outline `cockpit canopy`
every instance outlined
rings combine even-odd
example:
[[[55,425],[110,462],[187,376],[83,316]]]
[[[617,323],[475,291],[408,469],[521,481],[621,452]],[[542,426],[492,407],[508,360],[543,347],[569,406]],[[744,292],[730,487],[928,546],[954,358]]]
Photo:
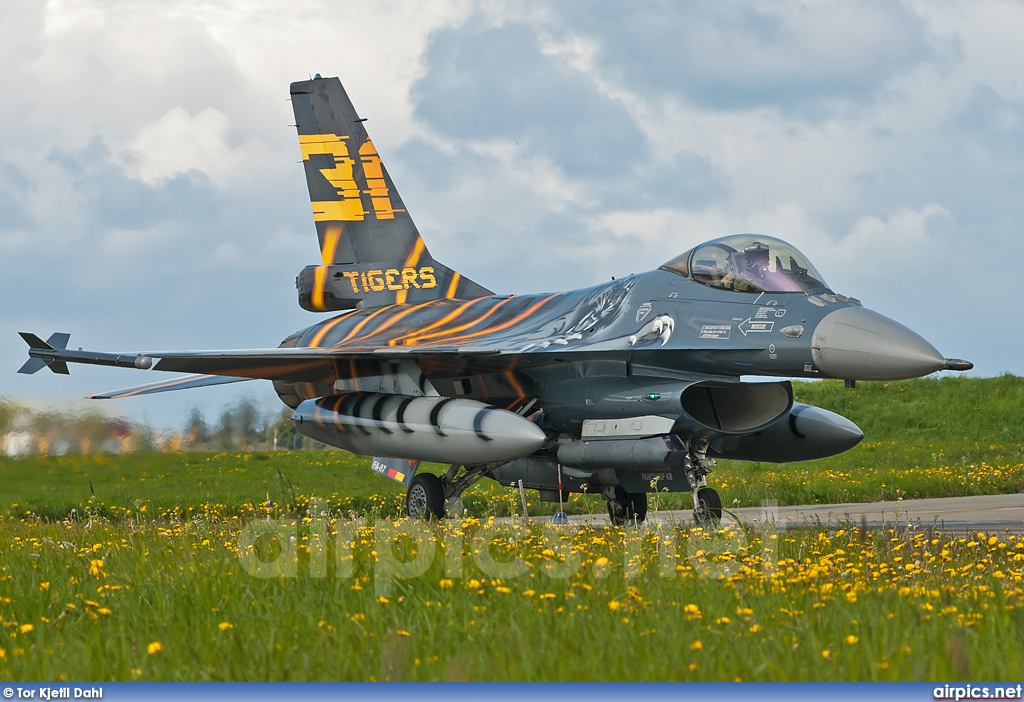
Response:
[[[724,237],[707,242],[678,256],[665,264],[660,268],[684,275],[699,283],[728,290],[751,292],[800,292],[829,289],[822,277],[802,253],[790,245],[773,237],[749,234],[738,234]]]

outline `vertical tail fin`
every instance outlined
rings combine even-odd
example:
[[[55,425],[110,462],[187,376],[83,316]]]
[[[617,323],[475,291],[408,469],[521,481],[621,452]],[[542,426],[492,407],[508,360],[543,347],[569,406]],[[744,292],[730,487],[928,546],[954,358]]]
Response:
[[[290,93],[322,257],[322,265],[308,267],[299,275],[300,304],[306,309],[321,311],[449,298],[491,295],[489,291],[433,260],[378,154],[339,79],[318,77],[292,84]]]

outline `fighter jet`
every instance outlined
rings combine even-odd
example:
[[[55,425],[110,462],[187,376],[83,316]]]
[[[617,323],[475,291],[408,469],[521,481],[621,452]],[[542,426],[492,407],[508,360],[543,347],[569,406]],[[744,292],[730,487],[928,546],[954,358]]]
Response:
[[[244,350],[106,353],[67,350],[68,334],[56,333],[46,341],[25,332],[30,358],[19,371],[68,373],[67,363],[109,365],[190,374],[92,397],[119,398],[253,379],[270,379],[302,435],[371,458],[372,469],[405,485],[409,516],[441,519],[471,485],[484,478],[539,491],[542,500],[557,501],[574,492],[602,494],[614,524],[644,520],[649,491],[691,491],[698,523],[713,524],[722,518],[722,500],[707,481],[717,459],[789,462],[827,457],[853,448],[864,436],[853,422],[828,410],[794,402],[791,378],[879,381],[914,378],[942,370],[968,371],[970,362],[946,358],[915,332],[832,290],[809,260],[793,246],[765,234],[738,234],[715,239],[675,256],[656,269],[572,291],[499,295],[433,259],[339,79],[317,77],[291,84],[290,93],[321,254],[321,263],[304,268],[296,279],[299,305],[314,313],[337,313],[287,337],[278,348]],[[444,475],[417,471],[422,460],[450,465]]]

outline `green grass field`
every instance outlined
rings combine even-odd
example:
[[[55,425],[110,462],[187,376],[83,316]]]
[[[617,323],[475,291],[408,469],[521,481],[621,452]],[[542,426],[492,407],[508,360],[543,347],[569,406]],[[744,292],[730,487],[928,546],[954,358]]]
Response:
[[[721,492],[726,507],[756,506],[766,499],[778,500],[779,505],[871,501],[887,499],[1011,493],[1024,489],[1024,379],[1006,376],[992,379],[951,378],[883,384],[862,384],[855,390],[845,390],[840,383],[797,383],[797,399],[834,410],[856,421],[866,433],[865,441],[855,449],[830,459],[789,464],[722,461],[708,481]],[[212,454],[139,454],[0,459],[0,509],[15,517],[31,513],[47,519],[63,519],[73,511],[111,516],[211,513],[247,516],[265,513],[262,506],[270,500],[279,514],[292,513],[312,496],[327,500],[342,515],[400,516],[403,508],[403,487],[368,470],[368,459],[337,451],[301,451]],[[464,503],[470,514],[480,517],[520,513],[518,493],[485,479],[466,495]],[[604,504],[598,496],[573,496],[567,510],[576,513],[604,513]],[[688,494],[659,494],[658,508],[690,508],[691,500]],[[535,493],[530,496],[529,514],[550,514],[554,507],[539,502]]]
[[[517,511],[518,493],[490,482],[481,483],[465,499],[468,516],[425,527],[394,519],[402,507],[402,487],[370,472],[364,460],[339,452],[302,451],[292,453],[103,455],[0,460],[0,680],[852,680],[1019,679],[1024,676],[1024,539],[1007,534],[947,535],[918,531],[864,531],[855,526],[774,533],[746,530],[708,534],[682,525],[648,529],[585,529],[489,522],[488,518]],[[799,384],[798,398],[841,412],[866,429],[865,444],[833,459],[790,465],[722,462],[712,477],[728,505],[755,505],[768,496],[781,504],[1012,492],[1024,488],[1021,444],[1024,380],[1006,377],[862,385],[853,392],[831,383]],[[603,513],[602,501],[586,495],[570,502],[572,511]],[[690,506],[688,496],[661,495],[658,507]]]
[[[241,530],[235,519],[198,519],[187,522],[144,522],[44,524],[8,520],[2,523],[0,622],[7,634],[0,643],[0,677],[10,680],[840,680],[1020,679],[1024,674],[1024,610],[1021,606],[1024,540],[1009,536],[958,537],[889,531],[859,534],[855,528],[775,534],[744,532],[711,535],[682,528],[653,532],[480,525],[479,520],[448,521],[421,540],[399,536],[403,525],[383,520],[374,526],[314,521],[297,527],[260,525],[263,536]]]

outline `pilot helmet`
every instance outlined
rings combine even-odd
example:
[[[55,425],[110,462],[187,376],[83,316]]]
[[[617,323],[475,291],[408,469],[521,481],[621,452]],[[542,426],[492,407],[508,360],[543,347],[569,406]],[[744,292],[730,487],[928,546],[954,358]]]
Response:
[[[747,270],[760,274],[768,269],[770,259],[769,254],[769,247],[763,243],[755,241],[749,246],[744,249],[744,259]]]

